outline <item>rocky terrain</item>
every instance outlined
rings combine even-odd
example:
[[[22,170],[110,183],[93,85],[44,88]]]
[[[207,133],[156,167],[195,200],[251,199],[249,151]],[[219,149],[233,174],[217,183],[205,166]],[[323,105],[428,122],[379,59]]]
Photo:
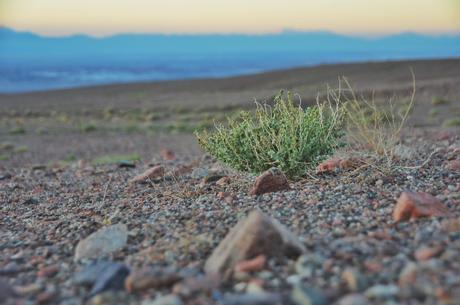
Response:
[[[232,171],[206,156],[196,159],[183,158],[172,151],[162,150],[150,164],[126,161],[110,165],[94,165],[81,161],[65,165],[25,167],[2,170],[0,176],[1,216],[0,297],[5,304],[279,304],[460,304],[460,137],[456,131],[419,131],[405,137],[398,162],[390,170],[377,162],[364,162],[358,166],[323,166],[303,180],[288,183],[281,172],[273,169],[259,177]]]
[[[87,305],[188,305],[211,304],[234,305],[353,305],[376,304],[383,305],[460,304],[460,137],[458,117],[460,104],[460,59],[447,60],[333,65],[273,72],[237,78],[107,86],[15,95],[0,95],[0,304],[33,305],[38,304]],[[415,108],[396,148],[396,160],[390,165],[362,150],[345,148],[297,181],[287,180],[282,172],[274,168],[258,176],[232,170],[201,151],[191,131],[199,127],[208,127],[228,115],[253,106],[252,98],[269,100],[281,87],[300,93],[302,103],[311,104],[324,86],[337,80],[337,75],[346,75],[364,95],[375,89],[375,96],[382,101],[396,94],[401,102],[406,101],[411,92],[410,66],[418,77]]]

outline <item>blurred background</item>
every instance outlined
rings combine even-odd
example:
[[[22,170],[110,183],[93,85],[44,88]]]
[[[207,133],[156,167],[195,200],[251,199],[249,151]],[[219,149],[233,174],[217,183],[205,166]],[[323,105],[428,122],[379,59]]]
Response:
[[[231,1],[201,0],[97,0],[0,0],[0,141],[0,162],[7,164],[47,162],[95,158],[110,153],[149,158],[158,147],[171,147],[180,152],[191,155],[201,153],[192,134],[195,129],[207,128],[242,109],[250,109],[256,100],[268,100],[282,88],[298,92],[305,104],[314,103],[317,95],[322,93],[327,85],[336,86],[338,76],[348,76],[359,92],[374,92],[383,102],[396,93],[405,102],[412,88],[410,69],[414,70],[417,80],[417,105],[412,125],[424,127],[440,126],[453,117],[459,116],[460,58],[460,0],[347,0],[304,1],[300,0],[235,0]]]

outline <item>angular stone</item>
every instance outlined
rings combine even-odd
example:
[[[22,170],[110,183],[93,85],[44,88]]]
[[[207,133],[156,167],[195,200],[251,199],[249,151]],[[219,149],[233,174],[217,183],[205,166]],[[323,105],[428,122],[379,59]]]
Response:
[[[174,152],[174,151],[167,149],[161,149],[160,152],[160,156],[166,161],[170,161],[175,160],[176,156]]]
[[[263,270],[265,266],[267,259],[265,255],[258,255],[258,256],[252,259],[242,261],[238,262],[235,266],[235,272],[255,272]]]
[[[282,171],[276,168],[271,168],[263,173],[257,177],[255,182],[250,192],[250,195],[260,195],[265,193],[281,191],[290,189],[288,181],[286,177],[282,172]]]
[[[298,240],[287,228],[274,219],[266,215],[259,210],[254,210],[244,219],[240,221],[233,227],[207,260],[205,266],[206,273],[218,273],[223,275],[225,279],[230,277],[235,266],[238,262],[253,258],[262,254],[268,256],[280,256],[285,255],[291,257],[299,256],[306,249]]]
[[[125,278],[129,275],[130,271],[129,268],[122,264],[118,263],[114,263],[106,267],[98,276],[92,287],[90,292],[90,296],[93,296],[105,291],[110,290],[119,290],[123,289],[124,285]]]
[[[433,257],[437,256],[443,251],[443,247],[441,246],[437,246],[429,247],[423,246],[419,248],[414,252],[414,256],[417,260],[418,261],[425,261]]]
[[[145,183],[149,181],[151,179],[160,178],[164,176],[165,174],[165,170],[163,166],[161,165],[157,165],[136,176],[130,180],[130,183]]]
[[[423,217],[440,216],[444,216],[448,215],[449,211],[437,198],[429,194],[422,192],[416,192],[404,191],[400,196],[394,208],[393,213],[393,219],[397,222]]]
[[[125,246],[127,242],[128,232],[126,225],[122,224],[117,224],[111,226],[105,227],[93,233],[84,239],[79,242],[76,248],[75,255],[75,260],[99,258],[107,255],[117,251],[121,249]]]

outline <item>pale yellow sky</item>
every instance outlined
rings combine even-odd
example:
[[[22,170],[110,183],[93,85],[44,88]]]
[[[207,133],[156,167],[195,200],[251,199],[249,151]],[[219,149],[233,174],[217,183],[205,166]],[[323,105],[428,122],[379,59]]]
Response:
[[[408,31],[414,31],[426,33],[460,33],[460,0],[281,0],[105,0],[0,0],[0,24],[19,30],[33,31],[45,35],[63,35],[81,33],[99,36],[130,32],[144,33],[149,32],[176,33],[257,33],[278,32],[284,29],[307,30],[328,30],[340,33],[375,34],[384,34]]]

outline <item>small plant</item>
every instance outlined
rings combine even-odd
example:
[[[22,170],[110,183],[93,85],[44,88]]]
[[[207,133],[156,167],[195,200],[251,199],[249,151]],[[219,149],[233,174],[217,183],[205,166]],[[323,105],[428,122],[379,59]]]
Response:
[[[445,120],[443,123],[443,127],[456,127],[460,126],[460,118],[452,118]]]
[[[95,159],[90,162],[94,165],[101,165],[114,164],[126,161],[136,161],[140,160],[140,156],[138,154],[134,153],[135,154],[125,155],[109,155],[103,156]]]
[[[394,97],[385,103],[377,103],[373,95],[370,100],[363,96],[358,97],[355,93],[352,87],[345,77],[340,81],[346,85],[346,89],[339,89],[338,93],[334,93],[334,98],[342,101],[346,103],[347,133],[351,143],[362,148],[370,150],[376,155],[385,159],[388,166],[391,166],[395,156],[395,152],[397,145],[400,140],[400,136],[402,129],[405,125],[414,105],[415,91],[415,78],[413,78],[413,89],[409,102],[403,104],[398,107]]]
[[[441,105],[447,105],[451,103],[447,100],[439,97],[434,97],[432,100],[432,105],[436,106]]]
[[[80,131],[84,133],[87,133],[92,132],[97,130],[97,126],[95,124],[91,123],[87,123],[85,124],[81,124],[79,127]]]
[[[25,134],[26,132],[25,128],[21,126],[18,126],[13,128],[8,132],[13,135]]]
[[[245,111],[240,112],[236,119],[228,118],[228,127],[218,123],[212,133],[205,131],[195,133],[201,146],[219,160],[238,170],[250,172],[259,173],[272,167],[277,167],[284,171],[289,177],[294,178],[302,176],[319,162],[332,153],[339,145],[339,139],[341,138],[342,108],[331,103],[321,103],[304,109],[299,105],[295,105],[290,93],[285,94],[281,91],[275,98],[274,106],[257,103],[255,114]]]

